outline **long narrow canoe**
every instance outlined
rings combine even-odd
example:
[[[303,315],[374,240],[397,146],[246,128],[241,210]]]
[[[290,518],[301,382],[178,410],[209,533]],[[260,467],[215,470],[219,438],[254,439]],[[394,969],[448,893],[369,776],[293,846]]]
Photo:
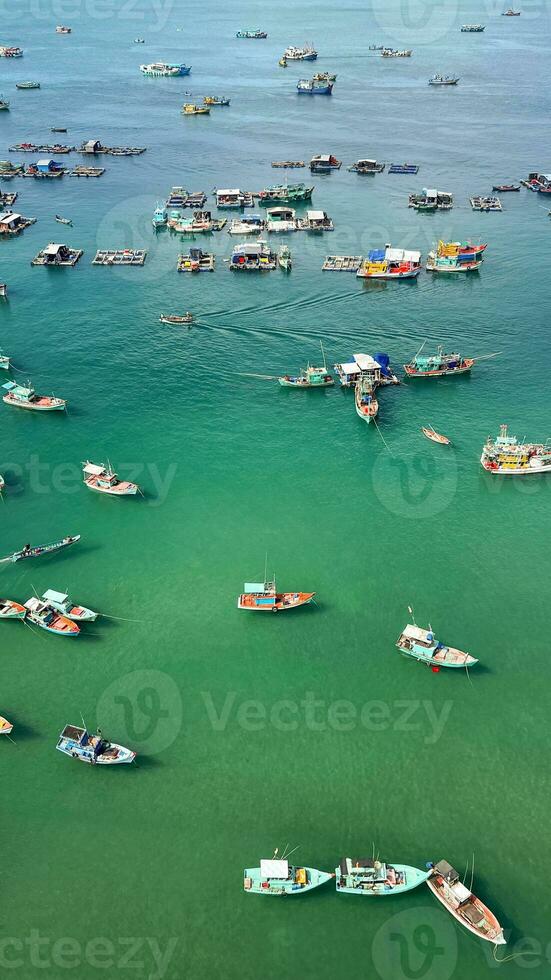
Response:
[[[48,544],[33,547],[25,548],[1,559],[0,563],[12,562],[13,563],[26,558],[36,557],[52,553],[72,545],[80,540],[80,534],[73,536],[67,536],[60,541]]]

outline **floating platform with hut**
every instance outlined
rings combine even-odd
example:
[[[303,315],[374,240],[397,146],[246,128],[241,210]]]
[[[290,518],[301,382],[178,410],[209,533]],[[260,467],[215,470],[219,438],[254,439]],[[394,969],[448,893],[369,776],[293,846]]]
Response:
[[[147,255],[147,250],[139,249],[121,249],[109,250],[101,249],[96,252],[92,265],[144,266]]]
[[[214,271],[215,263],[215,256],[211,253],[205,253],[199,248],[191,248],[187,254],[179,254],[177,262],[177,272],[186,272],[197,273],[203,271]]]
[[[42,250],[37,255],[31,262],[31,265],[36,266],[61,267],[74,267],[83,254],[83,250],[71,248],[65,244],[50,243]]]
[[[81,146],[76,149],[76,152],[88,155],[104,154],[118,156],[127,156],[140,155],[146,151],[146,147],[111,147],[103,146],[99,140],[89,140],[84,142]]]
[[[325,211],[317,210],[308,210],[305,217],[298,220],[298,229],[313,232],[319,232],[334,231],[334,226],[332,220]]]
[[[37,179],[58,179],[64,176],[67,172],[63,165],[50,158],[39,159],[36,164],[31,164],[23,171],[22,176]]]
[[[18,196],[17,192],[12,193],[4,192],[0,191],[0,208],[9,207],[14,204]]]
[[[83,165],[78,165],[70,172],[70,176],[83,177],[101,177],[105,172],[105,168],[97,167],[91,167]]]
[[[322,266],[322,271],[334,271],[357,272],[361,265],[363,257],[355,255],[327,255]]]
[[[0,235],[16,235],[32,225],[36,222],[37,218],[28,218],[11,211],[6,211],[0,214]]]
[[[271,166],[274,168],[285,168],[289,169],[298,168],[305,168],[305,161],[272,161]]]
[[[36,144],[29,142],[25,142],[9,147],[9,152],[39,153],[60,154],[67,154],[75,151],[75,147],[71,147],[63,144]]]

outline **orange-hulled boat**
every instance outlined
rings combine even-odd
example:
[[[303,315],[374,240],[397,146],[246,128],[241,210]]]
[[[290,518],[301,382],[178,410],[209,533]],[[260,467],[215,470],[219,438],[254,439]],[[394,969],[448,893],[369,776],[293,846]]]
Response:
[[[502,928],[495,915],[466,886],[461,883],[458,872],[446,861],[441,861],[433,867],[432,876],[427,879],[427,884],[433,893],[455,918],[470,931],[479,937],[488,941],[495,945],[501,945],[506,944]]]
[[[237,605],[239,609],[276,612],[294,608],[309,603],[316,593],[298,592],[278,592],[275,581],[260,583],[245,583],[243,593],[238,597]]]

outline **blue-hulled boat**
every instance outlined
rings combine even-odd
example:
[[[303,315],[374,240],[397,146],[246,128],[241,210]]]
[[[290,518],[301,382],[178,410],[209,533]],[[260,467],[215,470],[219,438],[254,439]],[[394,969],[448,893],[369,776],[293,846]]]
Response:
[[[425,872],[411,866],[399,864],[392,865],[374,859],[358,858],[342,858],[336,870],[336,890],[341,893],[358,895],[379,896],[398,894],[411,890],[426,881],[430,876],[430,870]]]
[[[313,95],[318,94],[331,95],[332,93],[333,83],[316,81],[315,79],[305,80],[307,79],[300,79],[297,84],[297,90],[299,94],[308,94]]]
[[[244,869],[244,890],[248,893],[277,896],[302,894],[316,888],[330,880],[334,875],[310,867],[290,865],[288,860],[260,860],[260,867]]]

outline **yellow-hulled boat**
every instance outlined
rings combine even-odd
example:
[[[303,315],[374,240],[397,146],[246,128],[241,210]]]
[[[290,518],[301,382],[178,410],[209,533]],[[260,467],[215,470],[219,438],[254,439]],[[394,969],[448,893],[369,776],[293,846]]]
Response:
[[[210,114],[210,107],[206,106],[198,106],[192,103],[187,103],[183,105],[182,110],[181,109],[182,114],[194,115],[203,114]]]

